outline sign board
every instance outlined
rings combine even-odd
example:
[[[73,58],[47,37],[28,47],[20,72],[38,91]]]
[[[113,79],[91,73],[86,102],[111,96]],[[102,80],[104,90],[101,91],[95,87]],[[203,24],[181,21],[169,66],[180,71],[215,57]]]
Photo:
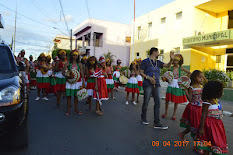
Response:
[[[216,41],[220,41],[225,40],[232,39],[231,36],[231,30],[226,30],[224,31],[220,31],[206,34],[200,35],[184,38],[183,39],[183,45],[186,46],[196,44],[202,43],[206,43]]]
[[[4,28],[4,23],[1,13],[0,16],[0,28]]]
[[[86,47],[83,47],[79,49],[79,52],[82,56],[82,54],[86,54]]]

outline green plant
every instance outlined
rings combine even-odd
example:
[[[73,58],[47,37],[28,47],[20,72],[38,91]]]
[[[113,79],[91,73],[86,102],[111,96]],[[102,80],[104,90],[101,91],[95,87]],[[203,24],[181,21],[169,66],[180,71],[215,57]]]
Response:
[[[113,61],[114,63],[114,57],[117,57],[111,53],[113,52],[108,51],[108,53],[103,54],[105,58],[105,59],[109,58],[112,64]]]
[[[230,79],[226,74],[225,72],[220,70],[215,69],[211,69],[209,70],[205,70],[203,71],[205,78],[209,81],[211,81],[216,80],[221,82],[224,86],[225,88],[227,85],[227,84],[230,80]]]
[[[233,79],[233,71],[227,71],[226,74],[232,82]]]
[[[56,57],[57,56],[57,52],[61,49],[56,49],[52,51],[52,58]],[[66,53],[68,60],[70,55],[70,50],[65,50],[67,54]]]

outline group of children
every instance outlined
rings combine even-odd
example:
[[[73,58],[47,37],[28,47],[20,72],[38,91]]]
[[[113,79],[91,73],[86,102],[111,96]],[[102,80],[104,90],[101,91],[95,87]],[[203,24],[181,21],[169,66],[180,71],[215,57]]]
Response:
[[[192,138],[194,139],[195,145],[194,150],[200,154],[208,154],[211,152],[215,154],[228,154],[228,149],[225,131],[224,126],[222,120],[222,110],[220,104],[218,100],[223,94],[223,84],[217,81],[207,81],[202,71],[196,70],[191,73],[182,66],[183,62],[183,58],[181,54],[176,54],[173,60],[173,65],[170,69],[173,73],[174,79],[169,83],[166,94],[165,108],[165,112],[162,116],[162,118],[166,118],[168,114],[168,106],[170,101],[175,103],[174,107],[174,111],[172,116],[172,120],[176,120],[176,111],[179,103],[183,103],[188,101],[189,102],[184,111],[181,119],[180,120],[180,126],[186,129],[178,134],[183,142],[186,134],[191,133]],[[181,71],[186,72],[188,77],[190,77],[191,81],[189,88],[183,89],[179,88],[178,82],[178,78],[181,77]],[[203,87],[203,83],[207,83]]]
[[[27,66],[30,66],[30,75],[34,74],[35,78],[33,80],[29,80],[33,89],[37,86],[38,93],[36,99],[36,101],[40,100],[40,95],[42,91],[42,100],[49,100],[47,97],[48,93],[52,93],[56,94],[57,98],[57,107],[60,107],[61,97],[62,95],[67,98],[67,111],[65,114],[68,116],[70,113],[71,101],[71,97],[74,96],[74,106],[76,114],[83,114],[78,108],[78,103],[77,92],[83,88],[86,88],[88,96],[86,103],[89,104],[89,109],[92,110],[92,104],[91,102],[92,98],[96,100],[96,113],[101,116],[105,115],[104,114],[100,104],[104,100],[109,100],[108,94],[110,93],[112,99],[116,99],[113,95],[113,89],[118,90],[119,82],[119,77],[122,73],[120,72],[121,66],[121,61],[119,58],[117,61],[117,65],[114,69],[111,65],[111,60],[102,56],[101,56],[97,62],[97,57],[91,56],[87,57],[83,56],[80,62],[80,56],[77,50],[73,50],[68,57],[65,50],[59,50],[53,62],[51,64],[51,57],[41,53],[37,60],[33,62],[32,58]],[[74,77],[73,73],[77,74],[77,79],[71,82]],[[119,73],[119,76],[115,74],[112,73]]]
[[[170,101],[175,103],[172,117],[172,121],[176,119],[176,111],[179,104],[189,101],[189,103],[186,107],[180,120],[180,126],[186,128],[184,131],[179,133],[179,136],[183,142],[185,135],[191,132],[191,135],[195,141],[198,141],[198,145],[193,148],[200,154],[209,154],[209,152],[217,154],[226,154],[228,151],[226,136],[224,126],[222,120],[222,110],[217,99],[223,95],[223,84],[217,81],[207,81],[201,71],[197,70],[191,73],[182,66],[183,62],[183,58],[181,54],[176,54],[173,60],[173,66],[169,69],[173,72],[174,78],[171,83],[169,83],[166,94],[165,111],[161,118],[166,118],[168,115],[168,106]],[[93,56],[88,57],[84,56],[80,63],[79,58],[79,54],[77,50],[72,51],[68,59],[65,50],[59,50],[57,56],[52,64],[50,65],[51,57],[47,57],[42,53],[39,57],[37,62],[32,62],[31,58],[27,64],[34,73],[37,68],[36,77],[36,82],[38,93],[36,100],[40,100],[40,92],[43,91],[43,100],[49,100],[46,96],[50,91],[57,94],[57,106],[60,106],[61,95],[65,92],[67,100],[67,110],[66,115],[70,115],[71,97],[74,96],[75,112],[79,114],[83,114],[78,108],[77,92],[82,88],[86,87],[88,95],[87,104],[89,104],[89,108],[91,111],[92,106],[91,102],[92,98],[96,100],[96,114],[103,116],[104,114],[100,104],[104,100],[108,100],[108,93],[111,93],[111,98],[116,99],[113,95],[113,89],[118,89],[119,83],[119,78],[121,74],[121,61],[117,59],[117,65],[114,69],[111,65],[110,59],[105,59],[102,55],[97,62],[97,58]],[[141,59],[136,59],[129,66],[130,74],[124,75],[129,78],[125,89],[127,94],[125,105],[129,105],[129,94],[132,93],[132,103],[136,106],[135,93],[137,94],[137,103],[138,101],[139,94],[142,89],[142,78],[140,74],[140,69]],[[182,71],[186,72],[191,81],[190,87],[186,89],[179,88],[178,81]],[[68,82],[68,79],[72,79],[73,75],[67,73],[75,69],[79,74],[78,80],[73,83]],[[34,88],[35,85],[35,81],[33,77],[31,81]],[[23,58],[19,57],[18,61],[27,61]],[[203,82],[206,83],[203,88]],[[21,52],[24,54],[25,50]]]

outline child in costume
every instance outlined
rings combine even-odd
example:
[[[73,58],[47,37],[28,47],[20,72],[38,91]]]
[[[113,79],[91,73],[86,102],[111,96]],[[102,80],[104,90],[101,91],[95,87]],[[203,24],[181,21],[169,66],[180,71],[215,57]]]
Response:
[[[95,80],[96,80],[94,76],[94,74],[96,67],[97,61],[96,57],[92,56],[93,57],[89,57],[87,61],[86,76],[87,74],[87,84],[86,88],[88,93],[88,99],[87,103],[89,104],[89,109],[91,112],[92,107],[91,104],[91,100],[93,96],[93,93],[95,89]]]
[[[103,71],[106,66],[106,62],[104,56],[100,56],[99,61],[99,65],[96,69],[94,73],[94,77],[96,77],[94,94],[93,96],[95,97],[93,97],[96,101],[96,112],[99,116],[103,116],[104,115],[102,111],[101,112],[100,102],[104,100],[108,100],[108,95],[107,86],[105,78],[107,77],[107,73]]]
[[[30,91],[29,84],[30,75],[29,74],[29,60],[28,62],[27,58],[23,57],[25,56],[25,51],[26,50],[22,49],[19,54],[17,58],[17,62],[19,65],[19,62],[23,62],[26,66],[26,67],[24,71],[21,71],[22,74],[24,78],[22,79],[24,79],[24,83],[26,84],[27,91]]]
[[[173,71],[174,77],[174,78],[171,84],[169,84],[166,93],[165,111],[165,114],[162,115],[162,118],[166,118],[168,113],[168,106],[170,101],[175,103],[174,106],[174,111],[172,116],[172,120],[175,120],[176,118],[176,112],[178,105],[178,104],[187,102],[187,100],[186,96],[185,91],[180,88],[179,87],[178,82],[178,78],[181,77],[181,71],[185,71],[189,76],[191,73],[183,67],[182,66],[183,62],[183,58],[181,54],[176,54],[174,57],[173,61],[173,65],[171,68],[172,73]]]
[[[108,76],[107,75],[106,81],[108,92],[109,93],[111,93],[111,98],[114,99],[116,98],[114,97],[113,94],[114,83],[112,75],[113,71],[113,67],[111,66],[111,62],[109,58],[107,58],[106,61],[106,72]]]
[[[43,96],[42,100],[48,100],[48,98],[46,96],[46,90],[50,88],[50,79],[48,71],[51,69],[49,65],[46,61],[46,57],[44,53],[40,54],[40,55],[38,59],[39,60],[37,64],[37,65],[39,69],[38,73],[37,71],[36,79],[38,91],[38,95],[36,99],[34,100],[39,100],[40,98],[40,93],[42,89]]]
[[[131,75],[126,86],[125,90],[127,93],[126,103],[124,104],[128,105],[129,92],[130,93],[132,93],[132,100],[134,105],[138,104],[135,101],[135,93],[139,93],[138,82],[136,76],[140,73],[138,73],[136,65],[137,65],[137,62],[135,61],[133,61],[130,66]]]
[[[66,91],[65,90],[66,79],[63,75],[62,73],[64,66],[67,62],[66,57],[66,51],[62,50],[59,50],[57,54],[59,59],[59,60],[56,61],[54,69],[54,72],[56,72],[55,76],[56,78],[56,82],[57,98],[57,105],[59,108],[60,104],[61,94]]]
[[[56,81],[53,68],[54,68],[52,65],[51,61],[51,57],[49,54],[47,57],[47,63],[49,64],[50,70],[48,72],[50,79],[50,87],[51,88],[47,89],[47,93],[54,93],[56,96],[56,91],[57,93],[56,88]]]
[[[31,54],[29,57],[29,65],[30,79],[30,85],[31,89],[36,89],[36,74],[35,63],[33,61],[33,57]]]
[[[85,87],[84,76],[81,62],[79,62],[79,54],[77,50],[73,50],[70,55],[70,61],[65,64],[62,72],[63,76],[67,78],[65,79],[73,79],[73,76],[75,75],[72,75],[73,73],[70,75],[66,74],[69,72],[67,71],[74,72],[71,70],[75,70],[78,71],[79,75],[79,76],[78,80],[72,83],[68,81],[66,83],[66,87],[67,105],[67,109],[66,116],[69,116],[70,112],[71,102],[71,97],[74,96],[74,98],[75,112],[78,114],[82,114],[82,112],[78,110],[78,104],[77,93],[82,85],[82,87]]]
[[[119,85],[119,81],[121,66],[121,61],[119,58],[117,61],[117,67],[116,65],[115,70],[113,74],[114,85],[114,89],[117,90],[118,90]]]
[[[83,58],[81,60],[82,65],[84,73],[85,82],[85,86],[87,86],[87,79],[86,72],[85,72],[87,69],[87,56],[83,56]]]
[[[222,110],[219,110],[219,108],[218,103],[216,99],[221,98],[223,94],[223,84],[217,81],[208,81],[210,82],[206,83],[203,89],[202,96],[203,103],[202,106],[202,114],[201,119],[198,136],[196,137],[198,138],[200,142],[196,144],[199,149],[203,149],[204,150],[204,154],[208,155],[211,151],[214,154],[227,154],[228,152],[228,147],[225,130],[222,120],[223,115]]]
[[[180,126],[186,128],[184,131],[179,133],[179,135],[182,141],[184,140],[184,136],[188,133],[191,132],[191,136],[192,136],[194,140],[196,140],[195,137],[197,133],[198,128],[200,124],[200,122],[202,111],[202,102],[203,102],[201,98],[202,94],[202,85],[204,78],[205,80],[204,75],[201,71],[197,70],[195,70],[191,75],[191,84],[189,88],[185,90],[189,103],[186,107],[184,111],[183,115],[180,121]],[[204,150],[200,150],[195,147],[194,146],[194,150],[199,153],[202,154]]]
[[[137,102],[139,102],[139,97],[140,91],[144,91],[143,90],[142,84],[143,86],[142,76],[140,74],[140,69],[141,63],[142,61],[140,57],[138,60],[137,58],[137,67],[138,73],[139,73],[136,77],[138,81],[139,93],[137,93]]]

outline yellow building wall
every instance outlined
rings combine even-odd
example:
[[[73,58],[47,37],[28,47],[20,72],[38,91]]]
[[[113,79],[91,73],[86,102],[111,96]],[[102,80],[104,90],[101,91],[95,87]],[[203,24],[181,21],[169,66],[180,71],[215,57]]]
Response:
[[[137,58],[136,54],[139,52],[139,56],[143,59],[147,58],[147,53],[145,52],[152,47],[156,47],[164,50],[164,56],[163,60],[166,64],[170,59],[169,54],[170,50],[175,48],[180,47],[180,54],[182,54],[184,58],[184,66],[190,66],[190,70],[193,71],[197,69],[201,70],[205,69],[214,68],[223,70],[226,68],[225,63],[226,63],[225,56],[225,49],[220,49],[216,50],[209,47],[207,48],[200,47],[191,49],[183,49],[182,38],[190,37],[191,36],[195,36],[197,31],[205,32],[205,34],[228,29],[228,13],[227,11],[217,14],[201,10],[195,7],[199,2],[195,0],[176,0],[164,6],[146,14],[135,19],[134,41],[134,54],[133,54],[132,49],[133,39],[131,41],[131,52],[130,56],[131,62],[134,55],[134,58]],[[152,34],[151,38],[148,38],[148,24],[152,21]],[[176,17],[176,13],[180,12],[182,10],[182,20],[177,23]],[[216,63],[216,55],[221,55],[221,63],[219,64]],[[141,38],[139,39],[137,38],[139,25],[141,28]],[[161,23],[161,18],[163,18],[166,17],[166,22],[163,26]],[[204,4],[204,2],[209,0],[202,0]],[[206,16],[208,12],[209,16]],[[132,25],[132,31],[133,29],[133,23]]]

